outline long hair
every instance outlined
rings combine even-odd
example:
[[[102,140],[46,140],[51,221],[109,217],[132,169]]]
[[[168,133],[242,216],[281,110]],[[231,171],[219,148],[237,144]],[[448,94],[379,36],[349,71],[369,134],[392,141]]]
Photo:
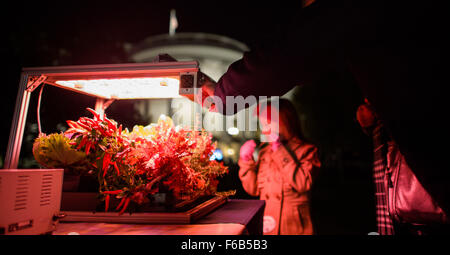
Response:
[[[301,126],[300,118],[296,109],[292,102],[288,99],[280,98],[279,101],[279,118],[280,122],[284,124],[288,132],[301,140],[305,140]],[[266,107],[271,107],[272,103],[269,99],[263,106],[259,105],[257,110],[258,116]]]

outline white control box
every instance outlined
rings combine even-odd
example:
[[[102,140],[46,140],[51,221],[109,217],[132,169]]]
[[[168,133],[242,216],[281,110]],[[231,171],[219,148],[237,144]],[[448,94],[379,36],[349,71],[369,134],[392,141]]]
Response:
[[[63,169],[0,169],[0,235],[23,235],[46,234],[50,233],[55,230],[59,218],[63,178]]]

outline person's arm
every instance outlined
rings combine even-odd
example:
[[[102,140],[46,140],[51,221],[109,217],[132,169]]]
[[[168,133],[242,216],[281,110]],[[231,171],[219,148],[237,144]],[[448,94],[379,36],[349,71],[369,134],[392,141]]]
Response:
[[[244,189],[249,195],[254,196],[260,196],[257,181],[257,175],[258,173],[257,164],[253,159],[249,160],[245,160],[241,159],[238,162],[239,168],[240,166],[239,173],[239,177],[241,181],[242,185]]]
[[[223,104],[221,114],[233,114],[241,110],[237,108],[237,105],[228,107],[234,107],[231,111],[227,108],[227,97],[232,97],[241,96],[245,98],[249,96],[282,96],[296,85],[290,74],[292,66],[288,66],[287,60],[275,50],[271,52],[254,51],[245,53],[242,59],[235,62],[229,67],[227,72],[223,75],[217,83],[214,89],[214,96],[220,98]]]
[[[253,157],[253,153],[256,147],[256,143],[252,140],[249,140],[242,145],[240,151],[240,157],[238,162],[239,168],[240,166],[239,173],[239,177],[242,183],[243,188],[249,195],[254,196],[259,196],[259,192],[257,180],[258,170],[258,164],[254,161]]]
[[[273,41],[244,54],[243,58],[230,65],[227,71],[214,86],[210,86],[209,90],[213,91],[213,95],[221,99],[223,105],[221,114],[233,114],[241,109],[232,106],[228,106],[232,111],[226,111],[227,103],[226,97],[244,96],[243,97],[253,96],[257,97],[262,96],[281,96],[297,85],[303,85],[312,83],[319,77],[321,73],[330,70],[336,70],[337,65],[345,66],[343,56],[342,42],[343,34],[342,18],[343,12],[338,8],[331,8],[327,5],[312,6],[306,10],[299,12],[297,19],[287,26],[284,32],[266,31],[273,34]]]

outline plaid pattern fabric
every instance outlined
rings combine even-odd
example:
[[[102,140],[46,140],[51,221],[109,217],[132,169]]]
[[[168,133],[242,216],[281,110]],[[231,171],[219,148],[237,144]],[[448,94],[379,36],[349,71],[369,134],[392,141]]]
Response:
[[[383,131],[383,126],[379,120],[372,132],[373,137],[374,155],[373,172],[375,187],[377,226],[379,235],[393,235],[394,233],[393,221],[389,214],[387,206],[387,195],[385,189],[385,177],[388,171],[387,166],[387,141],[386,136]]]

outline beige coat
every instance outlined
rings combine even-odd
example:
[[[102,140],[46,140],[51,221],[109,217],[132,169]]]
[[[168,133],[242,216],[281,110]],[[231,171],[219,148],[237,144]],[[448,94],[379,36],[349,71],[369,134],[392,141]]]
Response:
[[[312,177],[321,165],[318,157],[317,148],[310,144],[305,143],[298,139],[292,139],[286,144],[281,145],[274,153],[270,145],[264,147],[260,150],[257,163],[253,160],[247,161],[240,159],[238,163],[240,167],[239,174],[243,187],[247,193],[253,196],[257,196],[266,201],[266,205],[264,215],[264,234],[298,235],[302,234],[309,235],[314,234],[313,227],[310,215],[309,198],[309,191],[311,187],[313,179]],[[295,154],[296,159],[292,158]]]

